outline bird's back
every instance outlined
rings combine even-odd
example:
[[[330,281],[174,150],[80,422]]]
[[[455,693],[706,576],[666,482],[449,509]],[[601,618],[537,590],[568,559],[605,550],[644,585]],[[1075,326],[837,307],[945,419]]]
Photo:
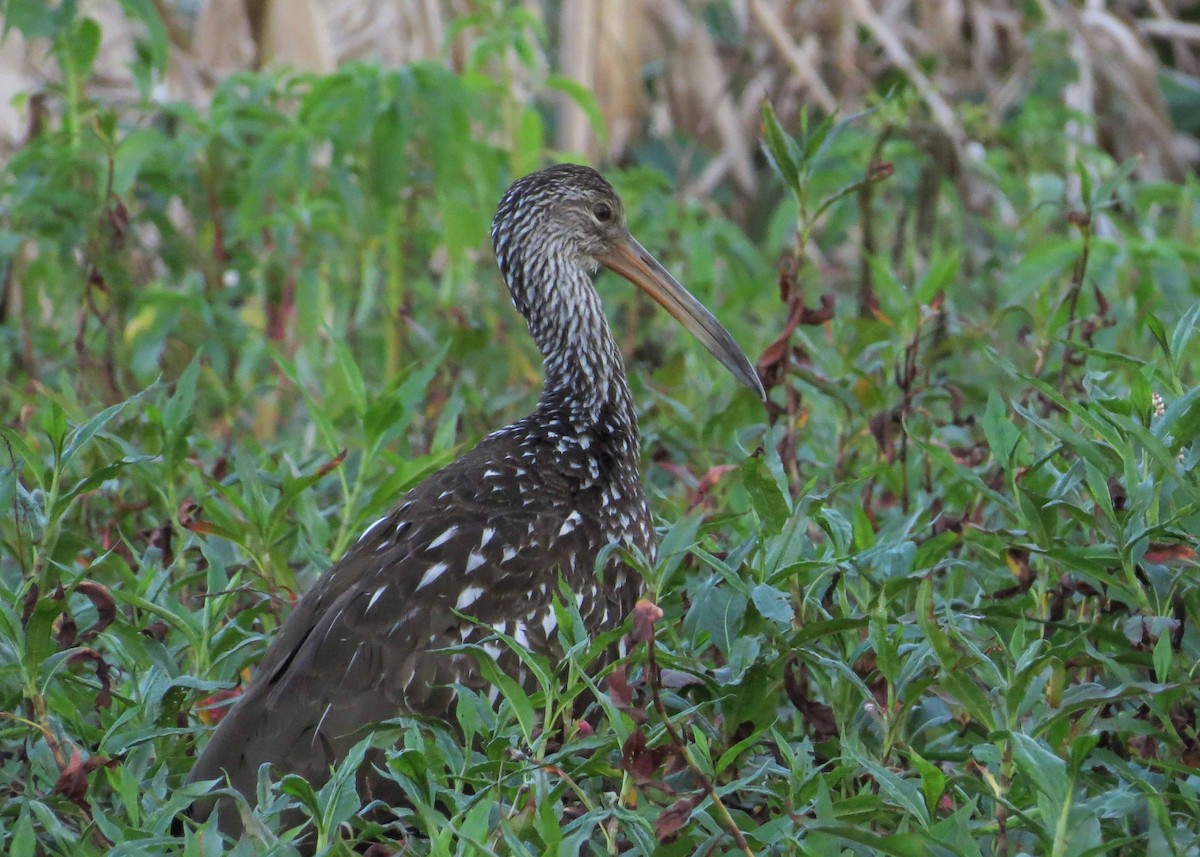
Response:
[[[638,593],[634,574],[616,559],[596,578],[595,561],[603,545],[622,539],[649,555],[653,544],[649,515],[636,472],[600,433],[571,431],[564,421],[542,417],[501,430],[409,492],[392,513],[373,524],[355,546],[303,598],[268,649],[249,686],[223,720],[193,768],[188,781],[228,778],[245,795],[254,795],[259,766],[269,761],[278,771],[296,773],[318,786],[371,724],[405,713],[445,718],[452,709],[452,683],[478,688],[482,685],[474,656],[437,650],[484,641],[495,628],[536,651],[555,653],[557,638],[552,603],[560,573],[575,594],[587,629],[594,634],[621,622]],[[519,660],[494,641],[483,644],[508,672],[519,675]],[[221,828],[233,834],[241,827],[231,802],[221,808]],[[203,819],[212,811],[211,802],[195,806],[192,816]]]

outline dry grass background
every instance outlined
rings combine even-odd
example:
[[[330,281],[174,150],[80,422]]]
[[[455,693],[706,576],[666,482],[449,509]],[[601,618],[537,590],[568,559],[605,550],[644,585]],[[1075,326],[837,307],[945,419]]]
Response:
[[[955,104],[970,100],[990,120],[1016,108],[1030,81],[1030,44],[1025,34],[1034,26],[1062,32],[1080,77],[1067,94],[1069,106],[1097,119],[1079,128],[1083,140],[1102,144],[1118,161],[1137,156],[1142,178],[1181,180],[1200,160],[1200,142],[1173,129],[1158,81],[1163,73],[1194,87],[1200,74],[1200,0],[1144,0],[1018,3],[1008,0],[727,0],[718,3],[694,0],[527,0],[521,6],[544,24],[548,33],[534,67],[561,73],[594,91],[608,133],[602,139],[580,106],[563,97],[555,133],[558,149],[601,161],[616,160],[646,135],[665,138],[678,129],[711,155],[685,190],[702,194],[724,184],[745,198],[754,195],[761,172],[755,168],[760,98],[769,97],[786,120],[805,104],[825,111],[862,109],[886,74],[901,73],[919,93],[932,131],[955,164],[970,164],[980,153]],[[153,0],[170,32],[173,53],[160,96],[203,104],[220,78],[238,70],[290,65],[319,73],[359,59],[390,65],[432,59],[460,69],[469,64],[478,29],[456,25],[490,4],[463,0]],[[81,9],[101,23],[104,39],[91,94],[114,103],[137,101],[136,87],[126,67],[137,36],[116,0],[82,0]],[[0,49],[0,93],[34,92],[54,82],[46,44],[27,43],[11,32]],[[0,106],[0,154],[20,145],[35,117],[37,100],[5,98]],[[540,97],[532,85],[521,98]]]

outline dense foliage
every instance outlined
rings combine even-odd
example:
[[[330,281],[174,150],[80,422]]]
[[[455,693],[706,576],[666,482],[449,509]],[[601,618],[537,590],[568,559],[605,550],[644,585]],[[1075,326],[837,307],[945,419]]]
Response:
[[[631,655],[602,677],[585,668],[611,640],[586,641],[565,607],[559,627],[571,654],[561,666],[524,654],[543,687],[532,696],[505,679],[497,706],[464,692],[453,726],[397,720],[374,737],[413,801],[390,830],[361,822],[349,764],[319,793],[295,777],[264,785],[249,854],[289,838],[276,821],[284,805],[305,804],[322,849],[391,839],[415,854],[1194,854],[1200,846],[1197,538],[1200,533],[1200,222],[1195,185],[1151,184],[1071,137],[1060,95],[1074,71],[1049,48],[1038,87],[997,127],[964,109],[962,119],[983,144],[977,163],[949,163],[902,80],[866,115],[822,122],[763,111],[764,168],[777,170],[774,196],[754,201],[747,226],[722,217],[724,201],[680,198],[653,167],[607,170],[629,207],[633,229],[759,359],[772,402],[766,413],[663,314],[616,283],[600,282],[629,362],[662,546],[631,632]],[[238,75],[221,84],[206,111],[168,102],[122,111],[83,96],[97,31],[65,11],[18,22],[52,37],[65,80],[48,101],[53,120],[0,173],[0,260],[5,265],[0,395],[0,849],[9,854],[221,853],[214,828],[172,828],[194,790],[178,786],[213,717],[204,709],[250,670],[293,601],[403,490],[533,403],[540,380],[537,356],[497,277],[485,234],[495,201],[511,179],[553,159],[542,140],[551,112],[516,100],[497,72],[543,35],[519,14],[497,11],[476,57],[481,71],[353,66],[328,76]],[[148,82],[166,49],[151,37],[139,62]],[[570,720],[572,700],[594,699],[584,723]]]

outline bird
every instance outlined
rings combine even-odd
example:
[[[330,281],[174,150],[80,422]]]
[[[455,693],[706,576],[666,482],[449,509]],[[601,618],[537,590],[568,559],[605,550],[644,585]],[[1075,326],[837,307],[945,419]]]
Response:
[[[403,714],[452,720],[454,684],[484,689],[476,660],[456,647],[483,641],[497,655],[500,668],[512,673],[520,663],[489,640],[492,628],[535,651],[559,654],[553,603],[561,579],[571,589],[586,630],[593,635],[621,626],[640,593],[640,578],[616,550],[596,569],[599,554],[612,543],[653,559],[656,533],[641,479],[638,422],[624,364],[591,278],[602,267],[614,271],[655,299],[687,329],[740,381],[766,401],[758,374],[726,329],[630,234],[625,209],[611,184],[591,167],[560,163],[518,179],[500,199],[490,231],[495,257],[513,302],[543,358],[544,386],[533,413],[484,437],[475,447],[407,492],[394,509],[371,524],[345,555],[318,579],[281,626],[243,692],[219,723],[188,774],[186,782],[221,781],[254,801],[260,765],[270,763],[276,774],[297,773],[318,788],[370,725]],[[243,827],[233,800],[206,797],[192,805],[191,818],[202,823],[216,808],[220,830],[236,837]]]

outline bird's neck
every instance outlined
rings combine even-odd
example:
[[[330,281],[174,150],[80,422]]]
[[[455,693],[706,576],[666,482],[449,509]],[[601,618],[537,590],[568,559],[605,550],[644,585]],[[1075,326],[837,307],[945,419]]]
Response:
[[[637,431],[636,417],[620,351],[613,337],[588,272],[581,267],[570,266],[558,272],[558,283],[554,298],[540,303],[529,315],[530,331],[544,359],[545,383],[538,407],[539,412],[550,412],[578,427],[608,435],[618,432],[633,439],[636,447]]]

